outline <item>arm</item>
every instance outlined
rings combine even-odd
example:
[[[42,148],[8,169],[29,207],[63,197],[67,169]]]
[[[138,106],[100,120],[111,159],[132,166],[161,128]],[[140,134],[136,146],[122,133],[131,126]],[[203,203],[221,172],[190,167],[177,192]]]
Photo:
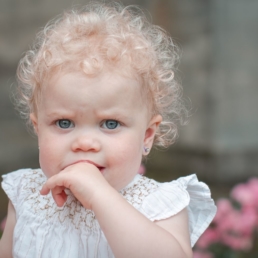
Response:
[[[69,188],[85,208],[93,210],[100,225],[115,256],[119,258],[144,257],[154,258],[158,257],[167,258],[165,257],[188,258],[192,257],[188,228],[188,220],[186,210],[166,220],[160,221],[156,223],[152,222],[139,212],[131,205],[112,187],[108,183],[96,167],[90,164],[84,163],[78,163],[67,168],[56,175],[49,178],[41,190],[41,194],[48,194],[50,190],[58,206],[62,206],[66,199],[64,188]]]
[[[188,218],[186,209],[171,218],[154,223],[150,221],[140,213],[132,206],[119,194],[112,188],[108,193],[98,196],[93,202],[92,208],[109,243],[115,256],[124,258],[128,257],[154,257],[170,257],[183,258],[192,257],[192,252],[190,242],[188,226]]]
[[[12,249],[13,237],[13,233],[14,227],[16,223],[16,217],[15,210],[11,201],[9,201],[8,208],[8,213],[5,227],[4,232],[0,241],[0,258],[12,258]]]
[[[186,208],[182,210],[182,211],[175,215],[167,219],[162,220],[154,222],[158,225],[163,228],[175,236],[175,237],[181,245],[186,254],[187,254],[186,257],[192,257],[193,254],[192,251],[189,233],[188,213],[187,208]]]

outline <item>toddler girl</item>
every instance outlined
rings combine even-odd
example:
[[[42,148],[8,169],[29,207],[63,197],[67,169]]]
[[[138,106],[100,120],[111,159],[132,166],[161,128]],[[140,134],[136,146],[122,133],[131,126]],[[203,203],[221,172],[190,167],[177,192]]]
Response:
[[[10,199],[6,226],[0,245],[0,256],[6,258],[10,257],[45,258],[119,257],[123,258],[149,257],[171,257],[180,258],[193,257],[191,248],[212,220],[216,210],[208,188],[193,175],[167,183],[160,183],[137,174],[143,156],[148,155],[153,145],[166,146],[173,142],[177,134],[176,123],[183,110],[180,99],[179,88],[173,77],[174,64],[177,57],[175,47],[172,41],[163,30],[148,23],[140,11],[133,7],[124,8],[117,4],[108,5],[95,3],[87,6],[82,11],[72,11],[50,22],[38,35],[34,47],[25,54],[18,67],[18,76],[20,97],[19,102],[23,113],[31,123],[38,138],[40,169],[21,169],[3,176],[2,187]]]

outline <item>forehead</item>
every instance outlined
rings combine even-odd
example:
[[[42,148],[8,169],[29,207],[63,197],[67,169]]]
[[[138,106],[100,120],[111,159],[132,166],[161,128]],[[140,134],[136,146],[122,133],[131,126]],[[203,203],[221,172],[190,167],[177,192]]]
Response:
[[[48,81],[43,88],[41,102],[44,108],[52,108],[56,105],[62,104],[84,109],[88,107],[92,107],[105,109],[110,109],[115,106],[126,109],[140,110],[144,111],[146,109],[145,100],[144,102],[141,88],[142,86],[140,80],[114,72],[105,71],[96,76],[87,76],[81,72],[59,72],[50,77]]]

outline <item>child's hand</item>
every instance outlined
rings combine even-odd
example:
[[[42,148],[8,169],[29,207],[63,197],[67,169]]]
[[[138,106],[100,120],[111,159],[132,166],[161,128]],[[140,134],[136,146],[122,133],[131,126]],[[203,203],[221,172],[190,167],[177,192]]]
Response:
[[[49,178],[42,188],[40,192],[43,195],[47,195],[51,191],[57,206],[62,207],[67,199],[67,196],[64,190],[67,188],[71,190],[74,195],[81,203],[86,209],[91,209],[92,205],[92,200],[95,193],[100,189],[104,190],[105,187],[110,187],[110,186],[101,173],[97,167],[89,163],[85,162],[81,162],[69,166],[57,174]]]

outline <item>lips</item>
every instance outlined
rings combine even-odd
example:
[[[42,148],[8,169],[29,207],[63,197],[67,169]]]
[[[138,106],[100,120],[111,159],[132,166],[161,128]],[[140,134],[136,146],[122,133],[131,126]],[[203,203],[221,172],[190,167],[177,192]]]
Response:
[[[98,169],[101,173],[103,171],[105,167],[102,166],[92,161],[88,160],[80,160],[73,162],[66,166],[65,167],[64,169],[69,166],[79,163],[82,163],[80,162],[84,163],[88,163],[93,165],[98,168]]]

